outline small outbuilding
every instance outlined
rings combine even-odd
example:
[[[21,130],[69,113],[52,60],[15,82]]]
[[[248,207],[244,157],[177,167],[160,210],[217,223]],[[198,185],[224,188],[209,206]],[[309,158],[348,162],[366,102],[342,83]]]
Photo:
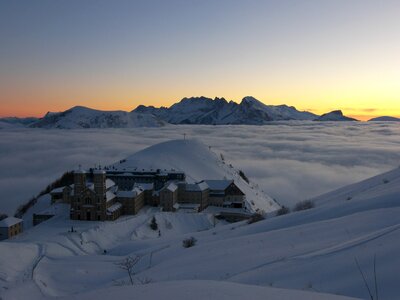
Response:
[[[23,231],[23,220],[18,218],[12,217],[7,217],[0,221],[0,240],[8,239],[12,237],[17,235]]]

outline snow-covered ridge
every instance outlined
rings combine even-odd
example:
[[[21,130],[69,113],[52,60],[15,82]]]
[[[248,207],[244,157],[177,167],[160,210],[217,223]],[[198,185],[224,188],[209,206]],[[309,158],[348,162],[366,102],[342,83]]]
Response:
[[[63,112],[55,113],[49,112],[42,118],[30,124],[29,127],[50,128],[70,129],[87,128],[120,128],[143,127],[157,127],[165,125],[165,122],[151,114],[133,112],[117,111],[102,111],[80,106],[77,106]]]
[[[131,112],[121,111],[102,111],[80,106],[74,107],[63,112],[49,112],[41,119],[29,118],[22,119],[14,118],[0,119],[0,128],[23,127],[58,128],[63,129],[86,128],[120,128],[143,127],[158,127],[167,124],[193,124],[216,125],[230,125],[234,124],[247,125],[263,125],[273,121],[289,121],[293,120],[318,121],[357,121],[344,115],[340,110],[335,111],[319,116],[306,111],[299,111],[294,106],[280,105],[267,105],[251,96],[245,96],[239,104],[233,101],[228,101],[223,98],[214,98],[198,97],[185,98],[169,107],[139,106]]]
[[[240,104],[232,101],[228,101],[223,98],[217,98],[213,99],[205,97],[200,97],[184,98],[179,102],[174,104],[168,108],[164,107],[158,108],[151,106],[147,107],[142,105],[137,107],[134,111],[144,113],[151,113],[172,124],[208,124],[217,125],[236,124],[259,125],[266,124],[271,121],[290,120],[314,120],[317,116],[308,112],[299,111],[294,107],[283,105],[274,106],[272,105],[266,105],[251,96],[248,96],[243,98]]]
[[[277,210],[280,206],[269,196],[252,183],[248,183],[239,175],[239,171],[224,160],[222,156],[214,152],[212,148],[195,139],[185,140],[173,140],[157,144],[140,151],[113,165],[112,167],[118,170],[131,169],[135,168],[142,169],[155,169],[177,170],[185,172],[188,183],[194,183],[203,180],[219,180],[223,179],[234,180],[235,184],[246,194],[246,207],[251,211],[260,211],[269,212]]]

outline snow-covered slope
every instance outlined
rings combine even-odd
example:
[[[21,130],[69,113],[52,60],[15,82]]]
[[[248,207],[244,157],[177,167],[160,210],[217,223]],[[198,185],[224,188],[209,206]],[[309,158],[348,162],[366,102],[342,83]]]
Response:
[[[322,195],[317,197],[312,200],[319,205],[323,204],[330,205],[336,205],[347,201],[349,205],[356,203],[362,203],[363,207],[369,201],[374,203],[374,205],[390,206],[392,205],[396,206],[400,204],[399,192],[400,190],[400,167],[390,171],[365,180]],[[379,203],[376,203],[377,199],[379,199]]]
[[[373,118],[367,121],[372,122],[400,122],[400,118],[393,117],[389,116],[381,116],[383,117],[379,117]]]
[[[90,292],[66,298],[65,299],[85,300],[110,299],[128,300],[132,299],[132,294],[137,299],[155,300],[164,299],[176,299],[181,300],[190,298],[192,300],[207,300],[211,299],[218,300],[241,300],[245,299],[258,300],[291,300],[295,299],[300,300],[350,300],[354,298],[318,293],[307,291],[298,291],[248,285],[234,283],[202,280],[188,280],[183,281],[155,283],[151,284],[133,287],[124,287],[104,289],[98,291]]]
[[[361,268],[374,298],[378,292],[380,300],[397,299],[399,294],[397,273],[400,260],[400,168],[315,198],[315,208],[267,219],[250,225],[245,222],[230,224],[217,223],[215,227],[207,214],[162,213],[153,208],[144,209],[136,216],[123,217],[114,222],[90,222],[69,220],[67,211],[60,211],[57,216],[25,232],[13,240],[0,243],[0,291],[2,299],[39,299],[63,296],[67,299],[95,299],[122,298],[157,299],[161,297],[177,299],[237,299],[241,298],[256,299],[341,299],[340,295],[365,299],[370,298],[357,265]],[[128,255],[142,257],[134,269],[137,286],[129,287],[120,285],[129,280],[127,273],[116,266]],[[182,248],[182,240],[191,236],[196,237],[197,243],[191,248]],[[160,226],[161,236],[148,227],[153,214]],[[376,291],[373,264],[374,256],[376,260]],[[146,152],[139,152],[136,158],[147,158]],[[72,225],[75,232],[68,232]],[[150,282],[145,286],[139,282]]]
[[[342,114],[344,113],[340,110],[336,110],[322,115],[314,120],[315,121],[357,121],[356,119],[347,117]]]
[[[189,140],[174,140],[154,145],[139,152],[113,165],[114,168],[120,170],[136,168],[141,169],[173,169],[185,172],[187,182],[197,182],[202,180],[221,179],[233,179],[238,186],[246,195],[247,207],[252,211],[261,210],[268,212],[278,209],[279,205],[270,197],[262,191],[255,185],[247,182],[239,175],[239,171],[223,160],[223,156],[216,154],[213,149],[196,140],[191,139]]]
[[[148,107],[141,105],[133,111],[144,113],[151,113],[172,124],[214,124],[218,125],[229,124],[237,124],[260,125],[265,124],[271,121],[288,120],[314,120],[317,116],[311,113],[298,111],[296,108],[284,105],[274,106],[270,105],[266,105],[252,97],[244,97],[240,104],[220,98],[213,99],[204,97],[193,97],[191,98],[185,98],[168,108],[162,107],[158,109],[152,106]]]
[[[79,106],[77,106],[63,112],[57,113],[48,113],[41,119],[29,125],[30,127],[49,128],[71,129],[86,128],[120,128],[143,127],[157,127],[165,125],[165,122],[154,116],[155,115],[134,112],[116,111],[101,111]]]

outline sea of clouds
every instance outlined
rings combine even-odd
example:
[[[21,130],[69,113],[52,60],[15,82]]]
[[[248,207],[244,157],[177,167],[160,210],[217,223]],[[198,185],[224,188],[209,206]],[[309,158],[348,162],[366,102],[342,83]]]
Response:
[[[151,145],[172,139],[182,139],[185,132],[187,138],[196,138],[211,146],[214,151],[223,153],[226,160],[244,171],[246,175],[262,189],[283,204],[292,205],[297,202],[400,166],[400,124],[388,123],[330,123],[292,122],[290,123],[279,123],[263,126],[202,126],[198,125],[170,126],[159,128],[59,130],[29,129],[0,129],[0,212],[13,214],[18,206],[42,190],[51,182],[66,171],[74,169],[81,165],[85,167],[91,167],[97,164],[106,165],[115,162]]]

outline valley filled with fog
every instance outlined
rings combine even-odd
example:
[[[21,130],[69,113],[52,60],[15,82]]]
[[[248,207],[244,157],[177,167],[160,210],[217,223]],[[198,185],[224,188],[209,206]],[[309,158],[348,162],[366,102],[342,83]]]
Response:
[[[246,175],[263,190],[282,204],[290,206],[297,202],[361,180],[400,166],[399,138],[400,130],[399,124],[387,122],[377,123],[330,122],[326,123],[308,122],[290,122],[259,126],[234,125],[218,126],[188,125],[170,125],[159,128],[62,130],[56,129],[0,129],[0,188],[2,192],[0,212],[13,214],[18,206],[34,196],[66,171],[75,169],[80,165],[86,168],[113,163],[151,145],[172,139],[181,139],[186,134],[186,139],[198,139],[218,153],[222,153],[226,161],[243,170]]]

